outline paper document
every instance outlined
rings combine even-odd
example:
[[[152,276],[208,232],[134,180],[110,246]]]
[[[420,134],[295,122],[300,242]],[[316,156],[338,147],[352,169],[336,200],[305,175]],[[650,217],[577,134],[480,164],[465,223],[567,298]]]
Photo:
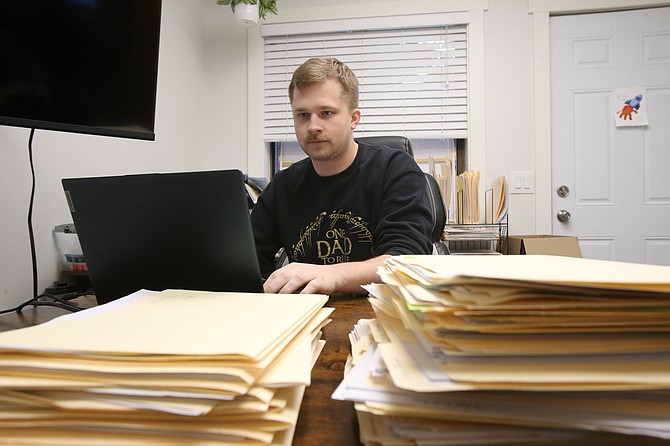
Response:
[[[586,444],[661,444],[670,438],[670,267],[550,256],[472,256],[467,257],[447,256],[392,256],[378,272],[382,282],[366,286],[376,318],[359,322],[350,368],[332,398],[354,401],[364,442],[401,445],[400,439],[417,444],[462,444],[493,439],[506,439],[512,443],[546,441]]]
[[[0,426],[2,440],[13,444],[32,445],[57,444],[79,445],[112,444],[154,445],[159,444],[190,444],[195,437],[204,444],[249,444],[290,445],[305,387],[310,384],[312,368],[323,347],[320,330],[328,323],[332,308],[323,308],[329,297],[321,295],[279,295],[168,290],[161,292],[142,291],[98,307],[54,319],[46,324],[0,333]]]

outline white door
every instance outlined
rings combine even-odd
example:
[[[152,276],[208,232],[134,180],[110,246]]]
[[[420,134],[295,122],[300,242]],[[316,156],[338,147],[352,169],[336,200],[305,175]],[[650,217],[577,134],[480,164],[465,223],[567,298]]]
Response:
[[[670,7],[641,10],[554,17],[550,19],[551,39],[552,186],[553,234],[578,236],[584,257],[641,263],[670,265]],[[619,99],[613,99],[613,93],[632,86],[644,92],[648,126],[616,127],[616,120],[621,118],[614,112],[622,108]]]

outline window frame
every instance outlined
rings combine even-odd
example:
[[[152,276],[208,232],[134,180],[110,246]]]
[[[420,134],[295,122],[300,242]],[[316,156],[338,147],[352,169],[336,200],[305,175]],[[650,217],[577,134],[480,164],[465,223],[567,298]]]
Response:
[[[486,177],[485,130],[484,38],[484,13],[488,6],[488,0],[465,0],[445,3],[441,0],[428,0],[418,3],[394,2],[384,6],[384,16],[380,16],[380,10],[372,5],[361,5],[354,8],[345,8],[337,5],[329,7],[323,6],[285,7],[278,16],[269,17],[266,24],[248,30],[247,65],[248,86],[247,167],[250,175],[271,177],[272,153],[269,143],[265,143],[263,139],[264,94],[263,89],[264,44],[262,35],[274,26],[284,26],[295,31],[312,29],[316,26],[324,27],[326,22],[342,23],[353,20],[371,24],[376,22],[391,24],[398,23],[412,26],[437,21],[448,24],[450,18],[467,16],[467,23],[460,19],[460,23],[467,24],[468,42],[468,127],[466,154],[467,168],[480,171],[484,181]],[[326,15],[330,20],[321,20]]]

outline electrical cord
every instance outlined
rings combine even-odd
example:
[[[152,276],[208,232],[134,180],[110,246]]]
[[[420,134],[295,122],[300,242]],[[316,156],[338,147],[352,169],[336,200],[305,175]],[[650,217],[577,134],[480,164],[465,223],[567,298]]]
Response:
[[[34,307],[37,306],[53,306],[73,312],[77,312],[83,309],[66,301],[80,296],[76,293],[69,293],[66,295],[56,295],[48,293],[43,293],[11,309],[1,310],[0,315],[13,312],[21,313],[24,307],[31,305]],[[47,298],[52,300],[42,300],[42,298]]]
[[[33,210],[36,186],[34,162],[33,161],[33,153],[32,144],[35,132],[35,128],[32,128],[30,134],[28,147],[30,168],[31,170],[32,182],[31,193],[28,212],[28,229],[30,241],[32,263],[33,285],[33,293],[34,299],[38,299],[38,275],[35,242],[32,219]]]
[[[36,186],[35,168],[33,158],[33,147],[32,147],[35,131],[32,127],[30,134],[28,146],[28,150],[31,175],[31,193],[27,218],[32,263],[33,289],[33,297],[27,301],[14,308],[5,310],[0,310],[0,314],[15,312],[21,313],[23,308],[30,305],[35,306],[53,306],[74,312],[82,309],[66,301],[73,298],[78,297],[77,293],[70,293],[67,295],[57,295],[48,293],[38,294],[38,274],[36,252],[36,247],[32,220]],[[52,300],[43,300],[43,298],[47,298]]]
[[[34,163],[33,158],[33,142],[35,131],[32,127],[30,134],[28,146],[29,162],[30,166],[32,183],[28,214],[28,230],[30,242],[32,265],[33,287],[33,297],[25,302],[12,309],[0,310],[0,315],[13,312],[21,313],[22,309],[29,305],[36,306],[53,306],[73,312],[79,311],[83,309],[66,301],[80,296],[78,293],[56,294],[46,293],[38,294],[38,275],[36,249],[32,218],[36,188],[36,180]],[[44,300],[45,298],[51,300]]]

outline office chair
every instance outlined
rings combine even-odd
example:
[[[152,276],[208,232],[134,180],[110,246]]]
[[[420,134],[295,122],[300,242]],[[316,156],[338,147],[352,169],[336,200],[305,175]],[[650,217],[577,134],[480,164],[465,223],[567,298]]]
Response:
[[[433,218],[433,222],[432,241],[437,254],[444,255],[449,254],[449,250],[446,244],[442,240],[442,235],[446,222],[446,212],[444,204],[438,184],[434,177],[428,173],[425,173],[426,187]],[[413,150],[409,139],[402,136],[372,136],[356,138],[356,142],[361,142],[368,145],[385,146],[395,149],[402,150],[414,156]]]

